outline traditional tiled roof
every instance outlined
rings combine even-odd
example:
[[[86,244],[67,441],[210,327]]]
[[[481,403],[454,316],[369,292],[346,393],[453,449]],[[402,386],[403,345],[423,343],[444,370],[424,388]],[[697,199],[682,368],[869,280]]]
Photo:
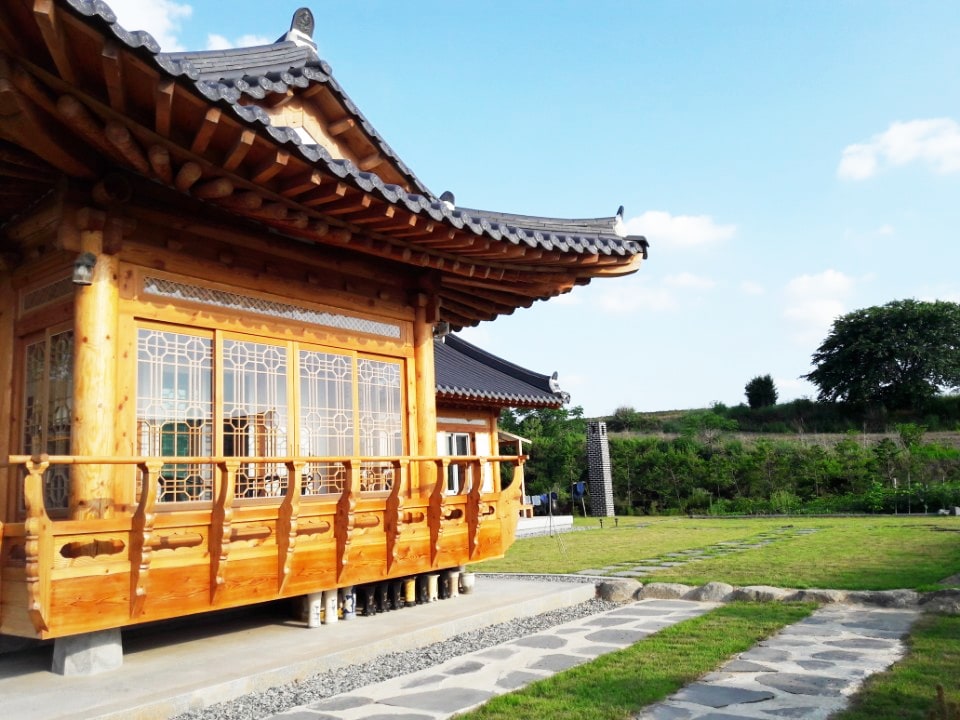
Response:
[[[411,276],[411,292],[423,291],[437,302],[438,318],[455,328],[466,327],[558,295],[597,279],[633,274],[647,255],[647,239],[623,233],[622,210],[611,217],[571,220],[457,207],[452,193],[434,194],[401,162],[335,80],[301,23],[271,45],[218,51],[163,53],[149,33],[125,31],[102,0],[56,0],[36,6],[18,2],[0,3],[0,28],[0,44],[12,78],[0,91],[10,112],[0,116],[0,132],[10,144],[0,144],[0,176],[7,194],[0,198],[0,224],[53,188],[61,173],[85,187],[116,173],[133,188],[131,203],[147,206],[168,191],[303,244],[371,259]],[[5,187],[20,183],[33,154],[42,168],[30,171],[30,195],[12,195]],[[320,130],[325,144],[311,143],[312,131]],[[308,117],[311,128],[275,124],[303,122]]]
[[[378,194],[388,202],[401,204],[409,210],[495,240],[551,251],[627,256],[640,254],[646,258],[648,243],[643,237],[623,237],[612,230],[612,218],[601,219],[608,225],[605,231],[584,224],[598,221],[574,221],[456,208],[450,203],[441,201],[413,174],[365,117],[334,78],[329,64],[319,58],[311,45],[283,39],[269,45],[218,51],[195,51],[163,53],[154,39],[146,32],[130,32],[118,25],[113,11],[101,0],[66,0],[69,5],[84,15],[100,17],[109,24],[113,34],[132,48],[142,48],[154,55],[154,61],[171,77],[185,77],[193,81],[198,91],[212,102],[225,103],[244,121],[263,125],[275,140],[293,146],[310,162],[322,164],[336,176],[351,180],[363,191]],[[325,84],[355,118],[379,148],[406,177],[416,192],[408,192],[398,185],[385,183],[376,173],[360,171],[350,160],[333,158],[322,145],[305,144],[292,128],[274,126],[266,112],[256,105],[240,102],[244,94],[256,99],[308,87],[315,83]]]
[[[454,335],[435,340],[435,369],[438,400],[466,401],[508,407],[560,407],[569,399],[568,395],[559,389],[555,372],[553,376],[542,375],[516,365],[483,350]]]

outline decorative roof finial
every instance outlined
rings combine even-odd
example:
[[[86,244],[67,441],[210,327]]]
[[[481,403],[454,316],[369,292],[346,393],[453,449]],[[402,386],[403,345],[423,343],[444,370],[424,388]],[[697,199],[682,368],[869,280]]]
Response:
[[[307,37],[312,38],[315,26],[314,17],[310,9],[305,7],[300,7],[294,14],[291,24],[290,30],[296,30],[306,35]]]

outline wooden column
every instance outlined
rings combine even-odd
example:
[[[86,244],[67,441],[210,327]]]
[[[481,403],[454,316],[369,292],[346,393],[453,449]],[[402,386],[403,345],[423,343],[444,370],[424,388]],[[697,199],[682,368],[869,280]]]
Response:
[[[87,213],[80,211],[79,243],[81,253],[88,252],[96,257],[91,286],[77,286],[74,316],[74,355],[73,420],[71,436],[71,454],[79,456],[108,456],[114,453],[114,430],[117,419],[116,399],[117,335],[119,299],[117,257],[103,252],[105,244],[104,224],[82,219]],[[69,505],[71,519],[103,518],[112,516],[114,503],[113,466],[75,465],[71,479]]]
[[[5,463],[11,452],[11,435],[15,423],[11,422],[12,413],[14,348],[14,317],[16,313],[16,295],[11,286],[10,277],[3,265],[4,260],[0,259],[0,348],[7,349],[0,353],[0,463]],[[13,474],[9,469],[0,469],[0,488],[5,488],[0,493],[0,523],[15,519],[8,514],[8,510],[16,507],[15,498],[12,494],[15,490],[15,483],[11,481]]]
[[[417,430],[416,453],[422,456],[437,456],[436,437],[437,433],[436,389],[433,328],[438,319],[439,309],[437,302],[423,293],[417,296],[414,326],[414,356],[416,380],[416,426]],[[436,481],[436,468],[430,463],[420,463],[418,469],[418,477],[412,480],[428,493]]]

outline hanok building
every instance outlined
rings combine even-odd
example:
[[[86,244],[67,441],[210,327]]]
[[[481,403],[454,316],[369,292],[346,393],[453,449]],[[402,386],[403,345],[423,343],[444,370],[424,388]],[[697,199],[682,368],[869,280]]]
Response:
[[[496,415],[502,405],[558,406],[563,400],[552,379],[527,373],[456,339],[435,340],[435,334],[477,324],[600,278],[632,274],[646,255],[646,240],[622,234],[619,217],[580,221],[529,217],[456,208],[452,196],[432,194],[368,122],[317,55],[310,11],[298,10],[289,33],[271,45],[216,52],[163,53],[147,33],[126,31],[100,0],[0,0],[0,535],[0,633],[31,638],[61,638],[229,607],[423,575],[502,555],[512,542],[519,510],[522,456],[498,453]]]

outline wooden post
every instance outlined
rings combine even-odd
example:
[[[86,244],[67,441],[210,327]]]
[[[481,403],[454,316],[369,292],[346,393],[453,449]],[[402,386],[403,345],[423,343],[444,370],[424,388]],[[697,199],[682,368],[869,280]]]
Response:
[[[117,419],[116,402],[116,356],[119,297],[117,256],[104,254],[104,226],[90,228],[91,223],[82,223],[88,226],[80,228],[80,251],[90,253],[96,257],[91,286],[77,286],[74,314],[74,358],[73,419],[71,437],[71,454],[78,456],[111,456],[114,451],[114,430]],[[74,466],[71,479],[69,505],[72,520],[112,517],[114,504],[113,471],[111,466],[81,465]]]
[[[16,295],[11,286],[9,275],[4,272],[2,259],[0,262],[0,346],[7,349],[0,353],[0,418],[7,419],[7,424],[0,428],[0,464],[6,463],[11,451],[11,434],[16,423],[9,422],[13,415],[12,410],[13,384],[14,320],[16,305]],[[16,483],[12,482],[13,470],[8,468],[0,468],[0,488],[5,488],[0,493],[0,523],[16,519],[8,513],[10,508],[17,508],[13,494]]]
[[[438,451],[436,443],[437,429],[436,389],[433,328],[439,314],[439,308],[436,301],[421,293],[417,298],[414,326],[414,356],[416,379],[416,393],[417,427],[416,451],[419,456],[436,456]],[[415,494],[429,493],[437,479],[436,468],[432,463],[418,463],[418,472],[410,481],[416,482],[419,489]]]

